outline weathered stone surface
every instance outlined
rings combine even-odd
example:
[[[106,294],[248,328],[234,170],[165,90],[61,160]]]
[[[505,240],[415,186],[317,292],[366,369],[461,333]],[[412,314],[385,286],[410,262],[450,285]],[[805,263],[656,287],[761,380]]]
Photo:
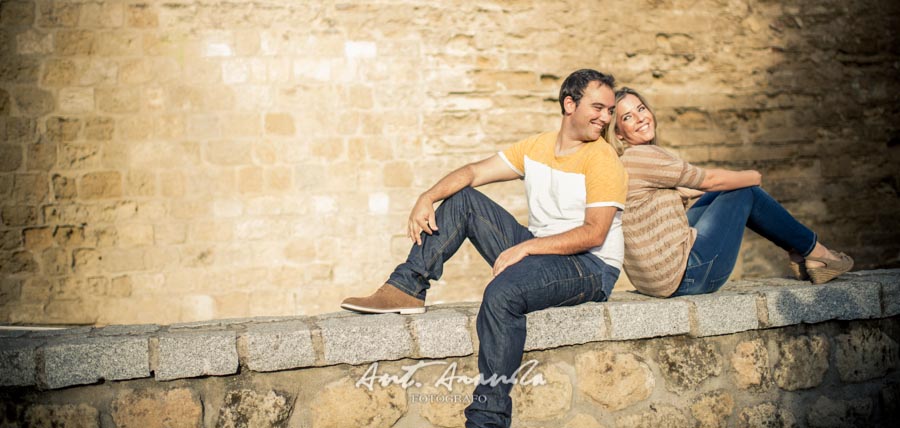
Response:
[[[688,314],[689,305],[686,301],[670,300],[666,301],[621,302],[611,302],[606,305],[611,324],[610,338],[614,340],[625,340],[683,334],[690,333],[690,328]]]
[[[607,351],[589,351],[581,354],[576,357],[577,388],[579,393],[586,398],[608,410],[620,410],[639,402],[648,398],[654,389],[655,381],[650,368],[644,363],[638,360],[634,354],[627,353],[617,354]]]
[[[862,398],[851,400],[832,400],[825,396],[820,396],[812,405],[807,416],[807,420],[810,427],[817,428],[837,428],[870,426],[869,418],[872,412],[873,406],[872,400],[868,398]]]
[[[900,346],[890,337],[878,329],[865,327],[854,328],[847,334],[840,335],[835,338],[836,350],[836,365],[842,381],[849,382],[860,382],[878,378],[897,368],[900,361]]]
[[[425,314],[412,317],[411,324],[418,347],[418,356],[428,358],[439,358],[453,356],[465,356],[473,353],[472,339],[468,327],[468,316],[453,310],[431,310]]]
[[[418,413],[424,419],[435,426],[449,428],[459,427],[465,424],[464,410],[472,401],[473,386],[458,382],[444,382],[449,379],[456,376],[472,379],[478,376],[477,363],[475,357],[419,362],[428,365],[416,371],[414,379],[422,385],[414,388],[407,389],[410,414]]]
[[[843,320],[876,318],[881,316],[880,285],[874,282],[854,281],[856,282],[834,282],[825,285],[782,287],[763,290],[768,312],[768,325],[774,327],[804,323],[815,323],[835,319]]]
[[[9,144],[0,144],[0,172],[11,172],[17,170],[23,163],[23,151],[21,146]]]
[[[755,295],[749,294],[714,293],[708,295],[692,296],[683,298],[693,303],[696,317],[696,330],[691,333],[698,337],[728,334],[757,329],[759,325]]]
[[[249,326],[241,336],[245,342],[247,349],[246,362],[249,369],[256,371],[273,371],[310,366],[314,364],[316,357],[312,342],[310,329],[304,321],[291,321],[287,322],[258,324]]]
[[[282,427],[287,426],[288,418],[291,412],[293,405],[292,399],[288,395],[274,391],[262,394],[252,390],[243,389],[236,391],[230,391],[225,397],[225,402],[220,408],[219,414],[216,426],[223,428],[261,427]]]
[[[829,366],[829,359],[830,347],[828,339],[822,335],[790,337],[779,343],[779,360],[776,364],[773,377],[779,387],[791,391],[816,387],[820,385]]]
[[[616,426],[622,428],[660,427],[683,428],[689,428],[693,427],[689,420],[682,411],[672,406],[666,405],[657,405],[652,407],[648,410],[635,415],[621,417],[616,419]]]
[[[395,314],[358,316],[340,318],[333,318],[320,321],[319,325],[324,342],[324,354],[326,362],[331,364],[342,363],[355,364],[383,360],[392,360],[410,356],[413,348],[411,335],[406,327],[406,318]]]
[[[681,393],[685,391],[695,389],[708,379],[720,375],[722,370],[722,362],[716,349],[703,341],[674,340],[660,351],[657,359],[668,389],[674,392]]]
[[[26,426],[36,428],[66,427],[67,428],[100,428],[100,412],[95,408],[86,404],[70,405],[50,405],[38,404],[28,408],[25,413],[25,420]]]
[[[760,339],[740,342],[736,347],[731,359],[732,367],[734,370],[734,377],[736,386],[741,389],[761,389],[767,386],[771,376],[769,368],[769,354],[764,342]]]
[[[569,307],[551,308],[527,314],[527,333],[525,345],[526,351],[578,344],[606,339],[606,329],[603,305],[595,303],[585,303],[585,304]]]
[[[35,360],[36,348],[42,343],[39,341],[24,339],[6,338],[0,339],[0,386],[27,386],[35,384],[36,364]]]
[[[160,327],[154,324],[144,324],[142,325],[111,325],[96,329],[91,333],[101,336],[120,336],[143,335],[147,335],[159,331]]]
[[[536,365],[532,371],[540,374],[543,382],[529,382],[526,386],[523,382],[514,386],[511,392],[511,396],[513,400],[513,416],[523,421],[545,420],[557,418],[559,415],[567,413],[571,407],[573,392],[572,380],[567,373],[572,366],[567,367],[560,363],[548,365]],[[532,374],[529,379],[537,380],[536,376]]]
[[[72,339],[50,342],[42,348],[44,363],[44,371],[38,375],[40,380],[46,388],[59,388],[72,385],[93,383],[99,380],[123,380],[150,376],[148,337],[136,336],[134,337],[103,337],[79,339]]]
[[[236,373],[238,366],[238,359],[235,333],[230,331],[202,331],[200,332],[186,332],[168,333],[159,337],[159,362],[155,372],[156,380],[169,380],[208,375],[224,375]]]
[[[376,384],[371,390],[365,387],[356,387],[352,379],[346,377],[325,386],[308,405],[303,407],[310,410],[312,423],[310,428],[342,428],[349,427],[372,428],[389,428],[407,411],[407,399],[405,391],[398,385],[393,385],[382,387]],[[354,403],[348,407],[346,403]]]
[[[165,390],[145,389],[133,391],[127,391],[117,396],[110,405],[111,415],[116,428],[198,428],[202,426],[203,406],[199,398],[187,388]]]
[[[563,428],[604,428],[594,417],[586,414],[577,414],[564,425]]]
[[[797,422],[795,417],[787,410],[779,407],[772,403],[764,403],[762,404],[742,409],[738,417],[736,425],[739,428],[752,428],[761,427],[784,428],[792,428],[801,426]]]
[[[728,426],[728,420],[732,413],[734,408],[734,398],[728,391],[716,391],[702,395],[693,401],[691,408],[692,415],[699,423],[698,427],[705,428],[719,428]]]

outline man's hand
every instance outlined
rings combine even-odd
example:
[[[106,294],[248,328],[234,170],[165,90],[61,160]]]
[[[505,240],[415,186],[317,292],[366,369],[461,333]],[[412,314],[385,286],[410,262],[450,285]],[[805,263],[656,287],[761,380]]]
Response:
[[[421,245],[421,231],[431,235],[438,229],[436,222],[434,207],[434,202],[429,199],[423,194],[417,200],[412,210],[408,220],[408,237],[417,245]]]
[[[501,253],[497,258],[493,266],[493,276],[497,276],[508,267],[517,263],[529,255],[526,247],[527,241],[509,248]]]

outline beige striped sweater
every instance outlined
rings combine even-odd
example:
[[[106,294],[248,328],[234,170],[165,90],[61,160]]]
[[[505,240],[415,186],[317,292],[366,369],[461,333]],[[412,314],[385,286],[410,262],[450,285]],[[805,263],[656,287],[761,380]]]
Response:
[[[704,170],[689,163],[655,145],[641,145],[628,148],[620,158],[628,174],[628,192],[622,222],[625,241],[625,270],[634,287],[642,293],[665,298],[675,292],[683,276],[691,248],[696,238],[697,231],[689,226],[683,201],[675,187],[698,188],[706,176]]]

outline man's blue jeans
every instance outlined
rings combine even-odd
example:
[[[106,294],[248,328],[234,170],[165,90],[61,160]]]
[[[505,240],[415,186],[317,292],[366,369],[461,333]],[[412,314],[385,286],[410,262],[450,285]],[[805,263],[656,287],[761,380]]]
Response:
[[[551,307],[575,305],[589,301],[606,301],[619,274],[619,269],[607,265],[589,252],[569,256],[553,255],[529,256],[504,270],[487,285],[476,321],[476,328],[479,339],[478,363],[480,375],[485,379],[504,376],[509,380],[521,364],[526,336],[526,313]],[[465,188],[442,203],[435,212],[439,230],[432,235],[423,234],[422,246],[413,245],[406,262],[397,267],[387,282],[416,297],[425,298],[430,281],[440,278],[444,264],[467,238],[491,266],[502,251],[533,237],[527,228],[518,223],[510,213],[473,188]],[[467,427],[509,427],[513,404],[509,396],[513,384],[501,382],[495,386],[480,383],[474,390],[475,398],[466,410]]]
[[[701,294],[714,292],[724,285],[732,271],[736,262],[745,227],[747,227],[786,251],[794,251],[806,257],[813,249],[817,241],[815,233],[800,223],[766,192],[757,186],[723,192],[709,192],[702,196],[687,212],[688,223],[698,231],[697,238],[691,250],[683,279],[673,296]]]

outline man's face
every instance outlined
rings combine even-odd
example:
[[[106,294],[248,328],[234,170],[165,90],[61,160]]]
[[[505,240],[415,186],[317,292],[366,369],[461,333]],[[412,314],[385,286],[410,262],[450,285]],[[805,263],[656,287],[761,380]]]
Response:
[[[585,89],[582,97],[577,106],[571,101],[566,103],[567,112],[571,113],[571,123],[579,140],[589,142],[599,139],[606,127],[610,123],[615,107],[615,96],[613,90],[597,81],[592,81]]]

